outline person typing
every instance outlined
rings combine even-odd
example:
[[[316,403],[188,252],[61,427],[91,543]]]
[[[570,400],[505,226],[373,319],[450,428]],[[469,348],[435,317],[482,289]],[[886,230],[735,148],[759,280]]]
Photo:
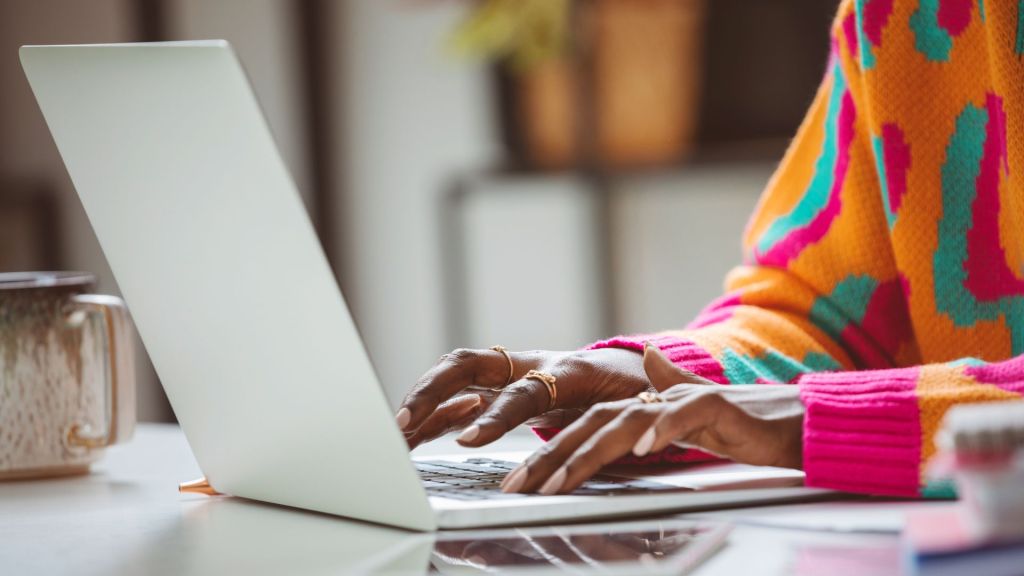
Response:
[[[456,430],[463,446],[485,446],[521,424],[534,426],[549,442],[504,478],[504,491],[568,494],[605,465],[624,457],[647,463],[719,456],[742,462],[804,469],[808,486],[884,495],[921,496],[923,463],[934,453],[934,437],[945,411],[959,403],[1020,399],[1024,390],[1024,136],[1024,9],[1014,2],[846,1],[842,2],[832,28],[831,57],[827,73],[799,131],[763,195],[743,237],[744,261],[726,279],[726,292],[683,330],[608,338],[578,351],[455,350],[430,369],[405,398],[395,418],[413,446]]]

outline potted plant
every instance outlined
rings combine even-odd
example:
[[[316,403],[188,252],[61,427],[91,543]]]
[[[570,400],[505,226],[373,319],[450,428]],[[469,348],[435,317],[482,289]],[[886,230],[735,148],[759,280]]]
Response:
[[[676,163],[693,148],[700,88],[702,35],[705,0],[481,0],[453,33],[452,43],[457,52],[496,60],[502,77],[505,139],[515,160],[532,168],[555,169],[585,164],[605,168],[632,168]]]

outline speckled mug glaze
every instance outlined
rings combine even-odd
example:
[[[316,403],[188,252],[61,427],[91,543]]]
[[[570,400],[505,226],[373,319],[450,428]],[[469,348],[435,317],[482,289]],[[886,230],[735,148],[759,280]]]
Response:
[[[0,480],[29,478],[84,473],[103,453],[105,446],[130,438],[135,418],[133,354],[129,320],[123,302],[114,296],[85,295],[94,282],[89,274],[61,272],[0,273]]]

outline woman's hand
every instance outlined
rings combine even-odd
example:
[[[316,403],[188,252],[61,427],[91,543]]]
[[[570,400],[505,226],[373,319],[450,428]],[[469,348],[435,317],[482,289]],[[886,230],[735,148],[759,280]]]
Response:
[[[593,404],[634,397],[642,391],[654,391],[643,367],[642,355],[630,350],[609,348],[605,349],[565,352],[539,351],[509,352],[513,369],[510,379],[509,359],[502,352],[493,350],[458,350],[444,355],[439,362],[423,376],[404,400],[396,416],[397,424],[405,431],[410,448],[453,431],[464,430],[457,440],[463,445],[475,447],[490,443],[521,424],[543,427],[564,427],[584,413]],[[538,370],[556,376],[556,404],[551,408],[549,391],[542,381],[522,378],[530,370]]]
[[[652,383],[662,390],[663,403],[645,403],[635,397],[597,404],[506,476],[501,487],[507,492],[570,493],[606,465],[632,451],[637,457],[662,450],[671,444],[693,447],[739,462],[760,465],[800,468],[802,463],[803,406],[796,385],[722,386],[677,369],[655,347],[647,346],[643,362]],[[686,382],[669,386],[665,378]]]

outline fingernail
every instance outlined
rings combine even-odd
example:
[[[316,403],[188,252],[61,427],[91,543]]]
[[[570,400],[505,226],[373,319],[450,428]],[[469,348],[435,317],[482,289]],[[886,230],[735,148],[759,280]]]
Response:
[[[462,442],[470,442],[477,438],[479,434],[480,430],[479,426],[474,424],[468,427],[457,437],[457,441]]]
[[[655,432],[653,426],[652,428],[648,428],[635,444],[633,448],[633,452],[635,456],[640,457],[647,455],[650,451],[655,439]]]
[[[567,472],[565,467],[561,467],[542,485],[538,492],[543,495],[552,495],[558,492],[561,488],[566,478]]]
[[[400,429],[404,429],[409,423],[411,419],[411,413],[408,408],[403,407],[397,412],[396,417],[396,422]]]
[[[506,493],[514,493],[519,491],[524,484],[527,476],[527,469],[525,465],[521,464],[506,476],[501,485],[502,491]]]

